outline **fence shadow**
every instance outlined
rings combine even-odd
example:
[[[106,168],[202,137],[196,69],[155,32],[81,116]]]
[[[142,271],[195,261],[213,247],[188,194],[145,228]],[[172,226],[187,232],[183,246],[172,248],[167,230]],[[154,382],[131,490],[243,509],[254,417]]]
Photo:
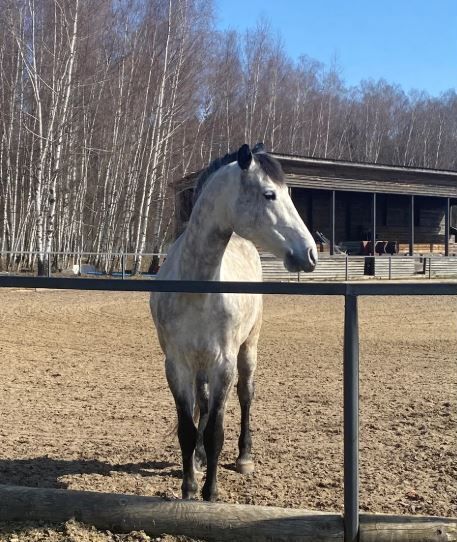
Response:
[[[118,472],[149,477],[159,476],[164,477],[181,477],[181,470],[177,464],[165,461],[151,461],[135,463],[117,464],[95,460],[60,460],[44,456],[31,459],[0,459],[0,484],[33,487],[67,488],[68,484],[60,480],[63,476],[74,476],[88,474],[95,474],[103,476],[109,476],[114,472]]]

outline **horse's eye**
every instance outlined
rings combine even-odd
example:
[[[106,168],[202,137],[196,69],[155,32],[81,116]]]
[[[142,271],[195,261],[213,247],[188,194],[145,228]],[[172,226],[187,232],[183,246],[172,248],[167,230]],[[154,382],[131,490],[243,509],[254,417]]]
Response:
[[[276,193],[273,191],[267,191],[264,193],[264,197],[268,200],[272,200],[273,202],[276,198]]]

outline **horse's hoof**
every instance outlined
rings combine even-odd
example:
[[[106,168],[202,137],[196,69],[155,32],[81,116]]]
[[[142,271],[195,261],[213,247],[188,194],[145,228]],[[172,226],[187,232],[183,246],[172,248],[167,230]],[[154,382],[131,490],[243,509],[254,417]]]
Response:
[[[196,496],[196,494],[198,490],[198,486],[196,482],[192,481],[193,482],[183,483],[181,487],[182,491],[182,499],[185,500],[193,500]]]
[[[184,492],[183,490],[182,495],[182,500],[196,500],[196,491],[194,492]]]
[[[202,494],[203,500],[207,501],[208,502],[216,502],[217,500],[218,493],[216,489],[211,490],[211,488],[207,487],[205,483],[202,489]]]
[[[238,459],[236,462],[236,471],[241,474],[245,475],[253,473],[255,469],[254,466],[254,462],[251,460],[244,460]]]

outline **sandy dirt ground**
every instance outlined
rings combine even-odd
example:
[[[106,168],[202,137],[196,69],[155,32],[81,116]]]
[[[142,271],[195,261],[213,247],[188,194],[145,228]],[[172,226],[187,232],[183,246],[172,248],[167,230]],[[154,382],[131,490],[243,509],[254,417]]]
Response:
[[[2,376],[0,383],[0,484],[79,489],[172,497],[180,495],[180,456],[173,428],[175,421],[174,405],[164,377],[163,360],[152,323],[146,294],[1,290],[0,295],[0,345]],[[366,298],[360,300],[361,366],[361,505],[362,511],[457,516],[457,298]],[[252,421],[256,473],[243,477],[234,471],[239,423],[239,407],[232,391],[226,414],[226,440],[220,463],[219,487],[220,501],[342,511],[342,359],[343,299],[328,297],[267,297],[259,353],[256,396]],[[119,537],[70,522],[65,525],[0,525],[0,541],[143,542],[151,540],[141,532]]]

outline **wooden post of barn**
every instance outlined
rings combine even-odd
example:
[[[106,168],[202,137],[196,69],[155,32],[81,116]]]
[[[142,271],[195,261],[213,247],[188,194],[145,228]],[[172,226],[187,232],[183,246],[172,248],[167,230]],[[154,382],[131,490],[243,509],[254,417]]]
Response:
[[[372,247],[371,253],[374,257],[376,254],[376,193],[372,194],[371,216],[371,223],[372,221],[371,229],[372,231],[371,233]]]
[[[449,233],[450,227],[450,199],[449,197],[445,199],[445,256],[449,256],[449,243],[450,237]]]
[[[331,194],[331,224],[330,247],[330,254],[332,257],[335,253],[335,221],[336,199],[336,192],[334,189]]]
[[[410,200],[410,211],[409,215],[410,221],[410,230],[409,235],[410,239],[409,246],[409,253],[412,257],[414,254],[414,230],[415,214],[414,203],[415,205],[414,195],[411,195]]]

